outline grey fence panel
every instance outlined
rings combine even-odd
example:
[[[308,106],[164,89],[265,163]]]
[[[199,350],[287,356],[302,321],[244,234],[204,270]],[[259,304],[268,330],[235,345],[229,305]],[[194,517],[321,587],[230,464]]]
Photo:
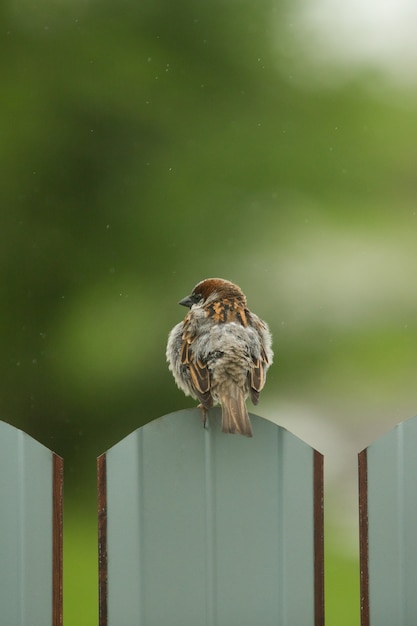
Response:
[[[412,626],[417,624],[417,417],[400,424],[371,445],[359,455],[361,565],[361,604],[362,626]]]
[[[323,625],[323,563],[322,456],[283,428],[252,414],[254,439],[220,433],[220,411],[210,410],[208,428],[203,429],[200,410],[192,409],[165,416],[137,430],[99,458],[100,626],[252,626],[258,623],[267,626]]]
[[[26,434],[4,422],[0,423],[0,626],[59,626],[62,622],[62,460]]]

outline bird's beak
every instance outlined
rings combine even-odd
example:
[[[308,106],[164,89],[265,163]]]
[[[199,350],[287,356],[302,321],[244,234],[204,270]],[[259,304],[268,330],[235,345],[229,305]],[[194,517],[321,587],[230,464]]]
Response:
[[[194,303],[193,299],[189,296],[186,296],[186,297],[180,300],[178,304],[191,308]]]

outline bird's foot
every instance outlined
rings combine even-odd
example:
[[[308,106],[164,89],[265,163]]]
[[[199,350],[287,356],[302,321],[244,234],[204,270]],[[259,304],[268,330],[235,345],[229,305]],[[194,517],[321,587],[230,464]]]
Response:
[[[200,403],[197,408],[199,408],[202,410],[203,426],[205,429],[206,427],[207,415],[207,411],[206,407],[205,407]]]

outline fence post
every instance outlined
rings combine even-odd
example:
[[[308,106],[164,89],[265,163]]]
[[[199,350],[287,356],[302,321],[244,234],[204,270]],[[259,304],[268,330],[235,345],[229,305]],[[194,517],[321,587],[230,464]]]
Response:
[[[63,463],[62,459],[21,431],[6,423],[0,421],[0,623],[9,626],[60,626],[62,622],[62,485]]]
[[[284,429],[260,417],[251,415],[254,432],[253,439],[221,433],[219,410],[209,411],[208,427],[203,429],[200,410],[192,409],[164,416],[135,431],[98,459],[100,586],[100,626],[185,626],[252,626],[257,623],[266,626],[322,626],[324,622],[323,573],[323,469],[321,455]]]

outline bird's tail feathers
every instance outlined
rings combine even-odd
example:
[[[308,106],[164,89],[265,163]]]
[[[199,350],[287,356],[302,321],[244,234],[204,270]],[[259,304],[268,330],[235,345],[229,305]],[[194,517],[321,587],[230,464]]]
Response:
[[[245,397],[243,391],[236,386],[234,386],[230,389],[229,387],[227,394],[222,395],[220,398],[222,409],[222,431],[226,433],[239,433],[248,437],[252,437],[253,433],[245,401]]]

